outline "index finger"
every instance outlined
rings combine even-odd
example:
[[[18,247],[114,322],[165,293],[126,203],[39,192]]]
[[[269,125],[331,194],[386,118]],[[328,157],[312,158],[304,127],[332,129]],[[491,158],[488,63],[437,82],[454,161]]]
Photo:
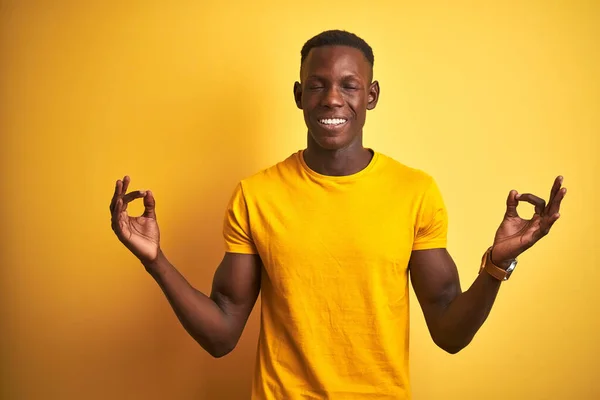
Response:
[[[544,212],[546,204],[545,200],[539,197],[529,193],[524,193],[526,194],[519,194],[517,195],[517,199],[519,202],[524,201],[534,205],[535,209],[535,213],[540,215],[540,216],[544,214]]]

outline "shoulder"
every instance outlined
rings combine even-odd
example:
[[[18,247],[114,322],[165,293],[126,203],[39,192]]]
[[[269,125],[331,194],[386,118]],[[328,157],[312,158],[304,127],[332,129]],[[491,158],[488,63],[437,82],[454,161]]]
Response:
[[[405,188],[412,188],[418,191],[424,191],[436,184],[432,175],[421,169],[410,166],[403,163],[383,153],[377,152],[381,166],[381,173],[389,176]]]
[[[252,174],[242,179],[239,184],[242,189],[254,192],[267,190],[272,187],[280,185],[283,182],[289,181],[294,175],[298,175],[300,166],[298,160],[300,152],[295,152],[279,162]]]

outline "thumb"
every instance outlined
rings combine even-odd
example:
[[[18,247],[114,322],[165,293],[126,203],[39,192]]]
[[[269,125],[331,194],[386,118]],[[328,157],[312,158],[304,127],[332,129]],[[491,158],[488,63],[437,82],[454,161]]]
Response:
[[[143,196],[144,210],[143,217],[156,219],[155,206],[155,200],[151,191],[147,190],[144,197]]]
[[[515,190],[511,190],[509,193],[506,203],[507,207],[505,216],[508,217],[517,217],[519,216],[517,211],[518,201],[516,197],[519,193]]]

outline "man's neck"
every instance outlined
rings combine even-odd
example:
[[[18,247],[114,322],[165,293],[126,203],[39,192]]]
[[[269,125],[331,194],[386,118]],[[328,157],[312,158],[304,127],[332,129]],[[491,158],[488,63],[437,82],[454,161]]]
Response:
[[[361,143],[353,144],[347,148],[336,150],[329,150],[321,148],[315,143],[309,143],[307,148],[303,153],[304,160],[309,168],[322,175],[333,176],[345,176],[354,174],[362,170],[368,166],[373,156],[372,151],[363,147]]]

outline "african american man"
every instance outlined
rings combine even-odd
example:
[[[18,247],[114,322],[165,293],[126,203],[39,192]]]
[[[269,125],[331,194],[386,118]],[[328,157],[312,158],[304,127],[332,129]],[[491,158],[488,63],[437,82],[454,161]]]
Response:
[[[479,275],[467,291],[462,292],[457,269],[446,248],[448,226],[446,208],[435,180],[424,172],[405,165],[373,149],[363,147],[363,129],[367,111],[376,108],[380,92],[379,83],[373,80],[374,57],[371,47],[356,35],[343,31],[326,31],[307,41],[301,51],[300,80],[294,84],[295,105],[302,110],[307,128],[307,146],[275,165],[238,182],[226,209],[223,227],[225,254],[215,273],[210,297],[192,287],[161,251],[153,194],[148,190],[127,192],[130,177],[118,180],[111,204],[112,228],[122,243],[137,257],[160,286],[185,329],[211,355],[219,358],[234,350],[260,292],[261,298],[260,332],[251,398],[256,400],[333,399],[409,399],[409,275],[433,341],[446,352],[455,353],[467,346],[488,316],[502,282],[510,277],[518,256],[547,234],[559,215],[559,207],[566,192],[560,176],[554,180],[548,203],[533,194],[518,194],[514,189],[508,194],[506,212],[488,250],[481,248],[482,262]],[[139,218],[127,215],[127,203],[142,197],[146,211]],[[522,219],[516,211],[519,201],[535,205],[535,213],[531,220]]]

